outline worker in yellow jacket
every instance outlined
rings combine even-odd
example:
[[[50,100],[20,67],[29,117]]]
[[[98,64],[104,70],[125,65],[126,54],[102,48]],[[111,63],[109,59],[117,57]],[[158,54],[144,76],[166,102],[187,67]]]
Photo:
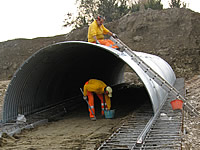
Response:
[[[89,113],[91,120],[96,120],[95,115],[94,102],[94,98],[93,93],[97,94],[98,97],[101,101],[101,110],[102,108],[101,114],[104,115],[104,110],[110,110],[111,106],[111,102],[110,97],[112,97],[112,89],[111,87],[106,85],[103,81],[95,79],[90,79],[90,80],[86,82],[84,86],[83,97],[86,101],[88,96],[89,112],[91,113]],[[104,101],[105,99],[105,103]]]
[[[104,17],[100,16],[98,16],[92,23],[89,27],[88,32],[88,42],[90,42],[104,45],[117,49],[118,47],[114,42],[108,39],[105,40],[104,37],[105,34],[107,34],[114,37],[117,37],[117,35],[111,32],[106,28],[105,28],[103,24],[104,20]]]

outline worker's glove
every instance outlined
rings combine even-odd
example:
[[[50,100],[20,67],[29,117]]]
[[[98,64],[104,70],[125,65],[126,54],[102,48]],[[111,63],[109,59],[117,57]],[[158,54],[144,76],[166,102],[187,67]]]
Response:
[[[87,96],[83,96],[83,99],[86,100],[87,100]]]
[[[112,33],[112,35],[114,38],[118,38],[118,36],[114,33]]]
[[[100,44],[101,43],[97,40],[96,39],[96,44]]]

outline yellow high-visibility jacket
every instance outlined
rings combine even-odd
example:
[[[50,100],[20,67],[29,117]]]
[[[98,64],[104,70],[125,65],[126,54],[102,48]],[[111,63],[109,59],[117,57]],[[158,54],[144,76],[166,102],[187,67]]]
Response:
[[[111,32],[106,28],[105,28],[103,24],[99,27],[96,20],[95,19],[89,27],[88,32],[88,42],[96,42],[93,37],[94,36],[98,37],[97,38],[97,40],[101,40],[104,39],[104,34],[108,34],[106,33]]]
[[[84,96],[87,96],[87,91],[96,93],[97,94],[104,94],[104,88],[107,86],[103,81],[95,79],[90,79],[87,84],[84,85]],[[110,110],[111,106],[111,101],[107,94],[105,94],[105,101],[107,105],[108,110]]]

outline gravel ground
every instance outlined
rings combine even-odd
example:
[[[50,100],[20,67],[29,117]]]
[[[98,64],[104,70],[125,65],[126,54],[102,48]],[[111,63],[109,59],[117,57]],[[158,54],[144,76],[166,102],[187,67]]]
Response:
[[[199,140],[200,134],[200,118],[198,117],[193,117],[189,115],[186,112],[185,117],[184,126],[186,134],[183,137],[183,149],[188,150],[199,150],[200,148],[200,138]],[[186,97],[192,105],[193,106],[200,112],[200,75],[195,75],[195,76],[185,82],[186,92]]]

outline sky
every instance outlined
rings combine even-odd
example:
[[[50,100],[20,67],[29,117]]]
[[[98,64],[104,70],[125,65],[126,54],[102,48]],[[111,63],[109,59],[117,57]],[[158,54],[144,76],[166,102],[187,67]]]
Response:
[[[77,8],[75,4],[75,0],[0,0],[0,42],[1,42],[18,38],[25,38],[30,39],[38,37],[46,37],[59,35],[68,33],[72,29],[63,27],[64,21],[68,12],[75,13]],[[181,0],[184,2],[189,3],[188,7],[194,11],[200,12],[200,0]],[[161,2],[164,6],[164,8],[169,8],[169,0],[161,0]]]
[[[63,34],[65,34],[71,30],[63,26],[64,22],[64,20],[68,12],[76,12],[75,0],[0,0],[0,42],[12,39],[19,38],[27,38],[29,39],[37,37],[45,37],[58,35]]]

